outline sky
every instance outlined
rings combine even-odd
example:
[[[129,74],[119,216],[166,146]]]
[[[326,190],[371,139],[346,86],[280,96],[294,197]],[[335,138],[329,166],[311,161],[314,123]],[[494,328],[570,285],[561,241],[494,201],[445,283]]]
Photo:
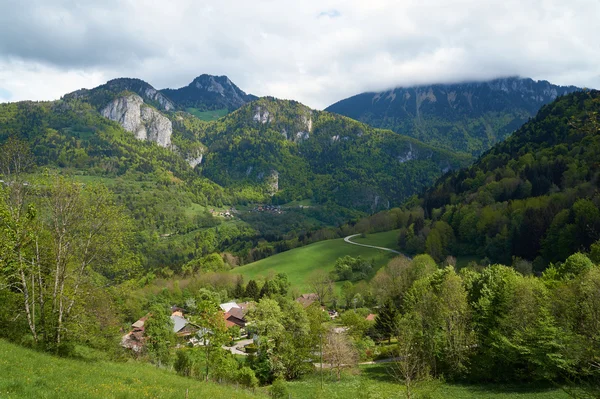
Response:
[[[600,13],[599,0],[278,0],[169,0],[0,0],[0,102],[27,100],[53,100],[79,88],[92,88],[116,77],[135,77],[145,80],[158,89],[183,87],[202,74],[226,75],[244,91],[260,96],[268,95],[297,100],[314,108],[321,109],[344,98],[366,91],[380,91],[400,86],[482,80],[515,75],[547,80],[556,84],[600,88],[600,41],[596,35]]]

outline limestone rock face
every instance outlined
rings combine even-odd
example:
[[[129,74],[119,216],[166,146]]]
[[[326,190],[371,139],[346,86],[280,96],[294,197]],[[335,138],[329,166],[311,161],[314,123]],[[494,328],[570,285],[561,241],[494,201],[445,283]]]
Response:
[[[168,111],[175,109],[174,104],[166,97],[161,93],[153,88],[149,87],[144,90],[144,95],[152,100],[156,101],[160,106],[163,110]]]
[[[272,196],[276,194],[279,190],[279,173],[275,170],[271,170],[267,178],[267,182],[269,194]]]
[[[108,119],[118,122],[124,129],[133,133],[137,139],[152,141],[163,147],[171,147],[172,124],[171,121],[153,108],[146,105],[141,97],[135,94],[131,94],[123,97],[116,98],[101,110],[101,114]]]

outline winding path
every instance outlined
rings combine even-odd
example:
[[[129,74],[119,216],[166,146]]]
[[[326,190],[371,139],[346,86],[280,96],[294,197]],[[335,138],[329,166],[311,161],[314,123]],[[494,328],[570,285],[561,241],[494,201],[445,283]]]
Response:
[[[351,238],[362,235],[360,234],[353,234],[355,235],[351,235],[344,238],[344,241],[347,243],[364,247],[372,248],[386,251],[401,255],[408,257],[404,254],[398,251],[389,248],[374,246],[372,245],[362,244],[351,241]]]

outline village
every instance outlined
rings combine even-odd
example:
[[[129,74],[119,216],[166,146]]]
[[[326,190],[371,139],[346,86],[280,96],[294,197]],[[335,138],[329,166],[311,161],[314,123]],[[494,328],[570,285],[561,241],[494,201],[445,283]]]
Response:
[[[258,338],[252,327],[252,323],[247,320],[247,316],[256,304],[252,301],[240,302],[231,301],[219,304],[220,314],[231,337],[228,345],[223,345],[222,348],[229,351],[233,354],[245,356],[255,351],[255,344]],[[177,337],[175,348],[204,346],[211,332],[193,322],[186,317],[188,312],[184,308],[177,306],[172,306],[170,310],[170,319],[172,323],[172,331]],[[121,341],[121,346],[137,354],[143,353],[146,339],[145,327],[146,322],[151,315],[150,313],[132,323],[130,331],[123,335]],[[339,315],[336,310],[327,310],[325,306],[321,306],[318,301],[318,295],[314,293],[301,294],[296,300],[305,309],[314,304],[320,307],[322,311],[327,313],[328,319],[336,319]],[[334,330],[340,334],[346,331],[347,327],[338,327]],[[370,313],[365,320],[374,321],[375,315]]]

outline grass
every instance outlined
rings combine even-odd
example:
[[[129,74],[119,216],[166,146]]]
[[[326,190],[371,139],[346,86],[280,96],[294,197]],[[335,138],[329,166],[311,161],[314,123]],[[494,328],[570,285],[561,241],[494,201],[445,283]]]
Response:
[[[186,111],[191,114],[204,121],[213,121],[218,119],[228,114],[228,109],[226,108],[216,110],[208,111],[201,111],[195,108],[187,108]]]
[[[337,258],[347,255],[355,257],[360,256],[366,259],[374,259],[376,268],[382,267],[395,255],[385,251],[348,244],[341,239],[335,239],[318,242],[303,247],[284,252],[235,269],[234,273],[242,274],[246,280],[265,277],[272,273],[286,273],[293,287],[303,291],[308,290],[307,278],[316,270],[332,271]],[[367,239],[378,244],[378,238],[382,238],[382,245],[389,241],[392,232],[371,234]]]
[[[58,399],[81,398],[91,399],[98,398],[215,398],[250,398],[263,397],[242,389],[184,378],[166,370],[159,369],[151,365],[137,362],[117,363],[99,360],[95,361],[59,358],[25,348],[0,340],[0,398],[54,398]]]
[[[386,398],[400,398],[405,397],[405,389],[403,385],[394,382],[384,365],[369,365],[360,367],[361,375],[344,375],[341,381],[337,381],[329,373],[325,372],[323,392],[320,388],[320,375],[316,373],[307,377],[302,380],[286,383],[291,398],[297,399],[312,398],[344,399],[355,398],[381,399]],[[418,384],[415,392],[421,397],[426,397],[434,399],[506,399],[510,398],[525,399],[564,399],[569,398],[563,391],[554,387],[544,386],[518,385],[464,385],[444,383],[434,381]]]
[[[380,233],[370,234],[363,238],[360,236],[354,237],[351,241],[362,244],[370,245],[388,248],[392,249],[399,250],[398,241],[399,230],[394,230]]]

